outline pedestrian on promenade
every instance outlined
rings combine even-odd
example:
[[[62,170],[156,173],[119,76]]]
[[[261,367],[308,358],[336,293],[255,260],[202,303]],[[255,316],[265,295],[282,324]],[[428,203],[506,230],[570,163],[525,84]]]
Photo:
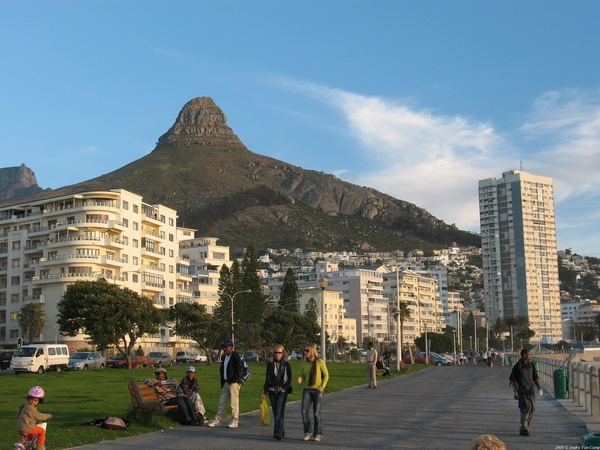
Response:
[[[237,428],[239,425],[239,394],[242,380],[243,368],[239,354],[233,350],[233,342],[227,339],[222,345],[224,352],[221,359],[220,372],[221,393],[217,413],[214,419],[208,423],[209,428],[219,426],[224,415],[228,401],[231,405],[232,413],[232,419],[227,428]]]
[[[143,383],[150,387],[153,387],[158,399],[163,405],[168,406],[177,405],[180,417],[180,422],[185,425],[203,425],[196,416],[194,407],[189,398],[186,397],[175,379],[167,377],[167,371],[163,368],[158,368],[155,372],[156,380],[146,379]]]
[[[305,380],[302,396],[302,404],[301,408],[304,428],[304,441],[311,440],[311,433],[310,408],[312,403],[314,419],[314,425],[312,437],[317,442],[321,441],[323,432],[321,414],[321,410],[324,393],[325,388],[329,378],[329,374],[325,362],[319,357],[315,344],[307,344],[304,349],[304,358],[301,364],[301,373],[297,383],[302,385]]]
[[[517,390],[518,396],[518,406],[521,412],[520,427],[520,435],[525,436],[529,436],[529,427],[535,408],[535,385],[539,391],[540,397],[543,393],[538,379],[538,375],[535,366],[530,363],[532,357],[529,350],[525,349],[521,351],[521,359],[515,364],[509,377],[510,383]]]
[[[471,356],[473,363],[473,365],[477,366],[477,360],[479,355],[477,351],[478,350],[472,349],[471,352]]]
[[[373,343],[369,341],[368,345],[368,349],[366,352],[366,369],[368,377],[368,384],[367,388],[377,388],[376,368],[376,364],[378,357],[378,352],[373,347]]]
[[[501,441],[494,435],[481,435],[474,439],[471,443],[470,450],[506,450],[505,444]]]
[[[136,351],[136,356],[140,356],[141,357],[145,356],[145,353],[141,345],[139,345],[138,349]]]
[[[287,359],[287,355],[282,345],[276,345],[273,351],[273,359],[267,365],[265,382],[263,388],[263,393],[262,398],[266,399],[268,395],[273,412],[274,418],[274,438],[280,440],[285,437],[284,424],[284,416],[287,399],[287,395],[292,392],[291,381],[292,383],[292,372],[291,367]]]
[[[203,423],[206,421],[205,413],[206,411],[199,393],[199,384],[197,378],[195,378],[195,372],[196,370],[194,366],[189,366],[186,372],[186,376],[181,380],[180,387],[185,395],[190,399],[194,407],[198,420]]]

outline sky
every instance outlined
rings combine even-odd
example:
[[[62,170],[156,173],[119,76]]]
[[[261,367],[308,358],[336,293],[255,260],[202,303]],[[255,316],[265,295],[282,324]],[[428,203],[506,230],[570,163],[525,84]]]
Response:
[[[433,215],[464,230],[479,232],[478,180],[502,176],[507,170],[522,170],[554,179],[558,248],[600,258],[600,51],[600,2],[595,0],[565,1],[359,1],[349,0],[259,1],[60,1],[4,0],[0,7],[0,168],[25,164],[35,172],[39,186],[52,189],[90,179],[117,169],[152,152],[159,137],[170,128],[184,104],[195,97],[210,96],[224,112],[232,129],[251,151],[305,168],[331,173],[348,182],[368,186],[428,210]]]

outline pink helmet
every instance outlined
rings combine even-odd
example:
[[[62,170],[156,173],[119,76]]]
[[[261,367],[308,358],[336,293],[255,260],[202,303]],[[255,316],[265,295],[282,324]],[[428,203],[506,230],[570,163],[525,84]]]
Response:
[[[40,398],[40,399],[44,398],[45,394],[44,389],[39,386],[33,386],[29,391],[28,395],[29,397]]]

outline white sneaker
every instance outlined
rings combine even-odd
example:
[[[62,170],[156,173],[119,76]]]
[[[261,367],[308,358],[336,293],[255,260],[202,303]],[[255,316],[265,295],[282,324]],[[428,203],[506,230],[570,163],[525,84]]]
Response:
[[[322,439],[322,435],[319,434],[315,436],[314,439],[315,442],[320,442]]]
[[[303,439],[305,441],[307,441],[311,439],[312,435],[309,433],[305,433],[305,435]]]
[[[211,428],[220,426],[220,421],[212,420],[214,421],[212,421],[208,423],[208,427],[212,427]]]
[[[237,421],[233,421],[226,427],[231,428],[238,428],[238,423]]]

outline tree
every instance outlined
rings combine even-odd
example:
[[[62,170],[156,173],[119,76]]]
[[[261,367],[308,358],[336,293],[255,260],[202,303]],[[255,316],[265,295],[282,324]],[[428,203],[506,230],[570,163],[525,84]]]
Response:
[[[292,311],[299,312],[300,310],[299,298],[300,298],[299,290],[294,273],[290,266],[287,270],[283,283],[279,303],[280,306],[288,311]]]
[[[453,335],[440,333],[429,332],[427,335],[431,350],[438,353],[452,352],[454,348],[454,339]],[[415,339],[415,343],[418,347],[424,351],[425,347],[425,336],[423,333],[420,337]]]
[[[122,289],[118,286],[107,282],[104,278],[97,281],[78,281],[68,286],[58,305],[58,322],[62,335],[75,336],[81,331],[89,336],[88,342],[104,348],[112,345],[127,358],[127,367],[131,368],[130,356],[133,351],[137,339],[144,334],[154,334],[158,332],[159,324],[163,323],[163,315],[160,310],[154,307],[152,300],[142,296],[127,288]]]
[[[403,357],[403,328],[405,320],[411,317],[411,310],[408,306],[408,303],[400,300],[399,305],[399,310],[397,307],[394,311],[393,316],[396,321],[399,315],[400,324],[399,337],[399,341],[397,344],[397,357],[401,361]],[[414,365],[414,358],[409,346],[411,361]]]
[[[317,320],[319,311],[318,306],[316,301],[312,296],[307,302],[305,306],[304,315],[305,315],[312,318],[312,319],[316,321]]]
[[[241,290],[246,290],[251,292],[241,294],[236,297],[234,306],[236,321],[242,325],[257,325],[262,322],[264,315],[268,298],[264,293],[260,276],[260,267],[257,254],[252,244],[248,244],[241,267]]]
[[[45,319],[46,315],[40,304],[34,303],[28,303],[22,307],[17,317],[19,324],[23,329],[23,333],[28,335],[29,344],[33,343],[35,335],[39,334],[43,328],[46,322]]]
[[[219,323],[218,318],[213,315],[207,313],[205,306],[194,303],[180,302],[169,308],[166,314],[167,319],[172,323],[175,334],[192,339],[202,348],[207,356],[207,360],[208,364],[212,364],[212,350],[216,347],[218,347],[218,343],[223,341],[223,328]]]
[[[309,342],[316,342],[320,332],[320,329],[315,319],[296,312],[277,309],[271,314],[266,317],[263,322],[263,326],[265,341],[270,341],[269,344],[281,344],[288,350],[296,349],[302,347]]]
[[[500,317],[498,317],[494,323],[492,327],[492,331],[497,338],[499,339],[503,339],[503,334],[506,330],[506,322]]]

